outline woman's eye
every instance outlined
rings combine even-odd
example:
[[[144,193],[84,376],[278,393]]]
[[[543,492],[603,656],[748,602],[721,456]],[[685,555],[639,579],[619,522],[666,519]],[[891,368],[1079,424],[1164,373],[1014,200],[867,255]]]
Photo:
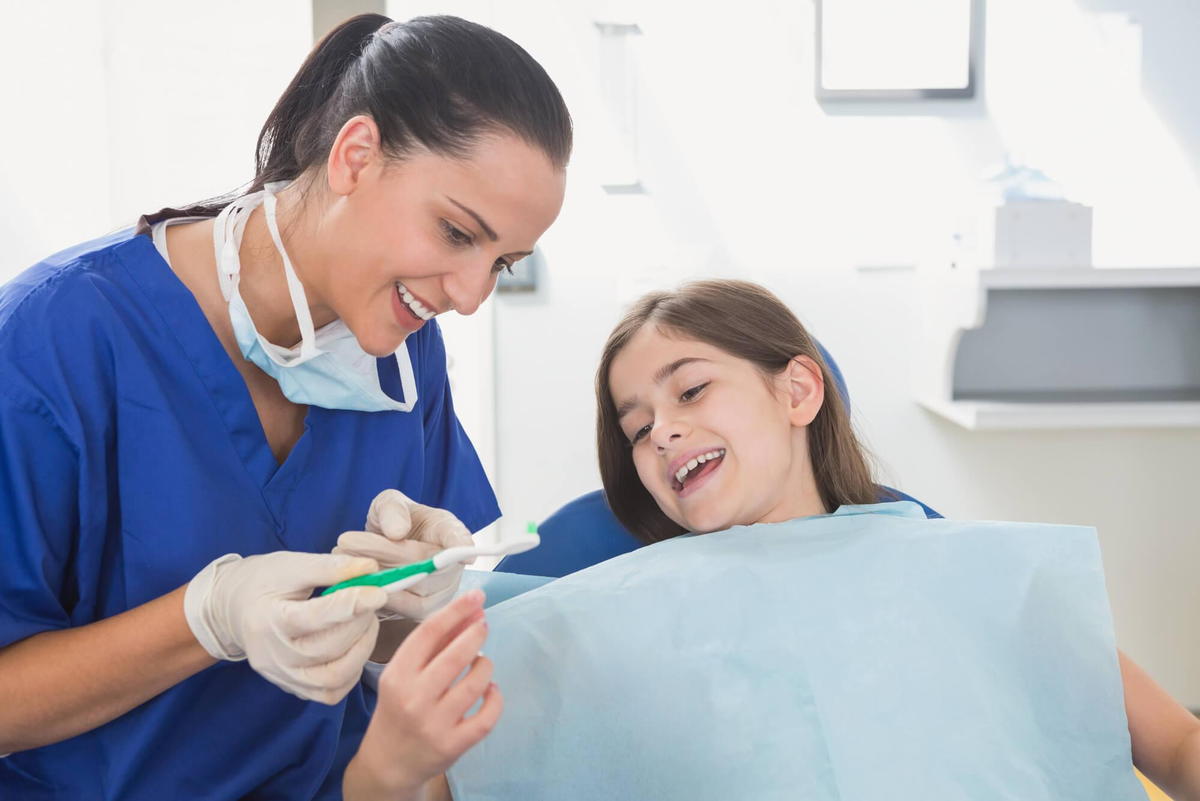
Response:
[[[706,383],[689,388],[681,394],[680,399],[684,402],[694,400],[708,385],[707,381]]]
[[[630,444],[635,445],[644,438],[649,435],[651,429],[651,425],[646,425],[637,430],[630,439]]]
[[[474,243],[474,237],[446,221],[442,219],[441,224],[444,236],[450,244],[457,246],[468,246]]]
[[[493,267],[493,273],[499,273],[505,270],[509,275],[513,275],[512,263],[504,259],[498,259]]]

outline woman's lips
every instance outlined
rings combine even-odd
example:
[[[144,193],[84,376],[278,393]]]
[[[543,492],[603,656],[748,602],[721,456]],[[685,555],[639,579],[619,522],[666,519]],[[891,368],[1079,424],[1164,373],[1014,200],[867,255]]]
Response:
[[[392,293],[392,305],[395,318],[401,327],[414,332],[418,330],[424,325],[425,321],[415,315],[415,314],[402,300],[398,290],[394,289]]]

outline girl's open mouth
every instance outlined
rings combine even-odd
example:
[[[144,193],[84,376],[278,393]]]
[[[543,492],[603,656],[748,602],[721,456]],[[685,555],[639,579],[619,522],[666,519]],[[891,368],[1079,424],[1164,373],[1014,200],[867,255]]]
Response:
[[[708,479],[720,466],[726,453],[725,449],[714,449],[690,460],[679,468],[671,479],[672,488],[681,497],[685,497],[706,483]]]

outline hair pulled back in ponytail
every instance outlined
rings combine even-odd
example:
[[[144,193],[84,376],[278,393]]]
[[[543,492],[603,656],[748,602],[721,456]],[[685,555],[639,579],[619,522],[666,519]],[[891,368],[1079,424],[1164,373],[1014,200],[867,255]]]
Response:
[[[329,32],[311,51],[266,119],[257,141],[255,162],[256,174],[249,191],[257,191],[267,183],[295,178],[308,166],[301,160],[305,150],[312,150],[313,140],[328,117],[332,100],[375,33],[393,20],[380,14],[362,14],[347,20]],[[301,147],[307,142],[308,148]]]
[[[465,157],[480,140],[490,134],[510,132],[543,152],[558,169],[566,166],[572,147],[572,121],[559,91],[542,67],[519,45],[487,27],[452,16],[428,16],[397,23],[379,14],[364,14],[349,19],[326,35],[312,50],[268,116],[257,141],[255,175],[247,191],[257,191],[270,182],[290,180],[324,163],[335,138],[346,120],[361,114],[371,116],[379,130],[383,152],[399,159],[419,148],[450,157]],[[145,219],[149,223],[177,216],[213,216],[233,198],[232,194],[179,209],[165,209]]]

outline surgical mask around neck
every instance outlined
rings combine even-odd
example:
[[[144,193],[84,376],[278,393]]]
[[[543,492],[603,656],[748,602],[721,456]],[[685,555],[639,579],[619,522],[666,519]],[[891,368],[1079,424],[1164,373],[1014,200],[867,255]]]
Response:
[[[236,340],[243,356],[275,379],[286,397],[294,403],[332,409],[363,411],[411,411],[417,402],[416,383],[410,355],[403,342],[395,353],[404,400],[399,402],[385,393],[380,384],[376,358],[363,351],[353,334],[340,318],[315,331],[304,289],[284,247],[278,230],[275,193],[286,186],[286,182],[268,184],[263,190],[240,197],[220,212],[215,221],[213,233],[220,286],[228,307]],[[239,251],[246,224],[251,214],[259,205],[263,205],[266,222],[273,242],[281,257],[290,297],[302,339],[298,346],[284,347],[270,342],[258,332],[239,291],[241,265]]]

